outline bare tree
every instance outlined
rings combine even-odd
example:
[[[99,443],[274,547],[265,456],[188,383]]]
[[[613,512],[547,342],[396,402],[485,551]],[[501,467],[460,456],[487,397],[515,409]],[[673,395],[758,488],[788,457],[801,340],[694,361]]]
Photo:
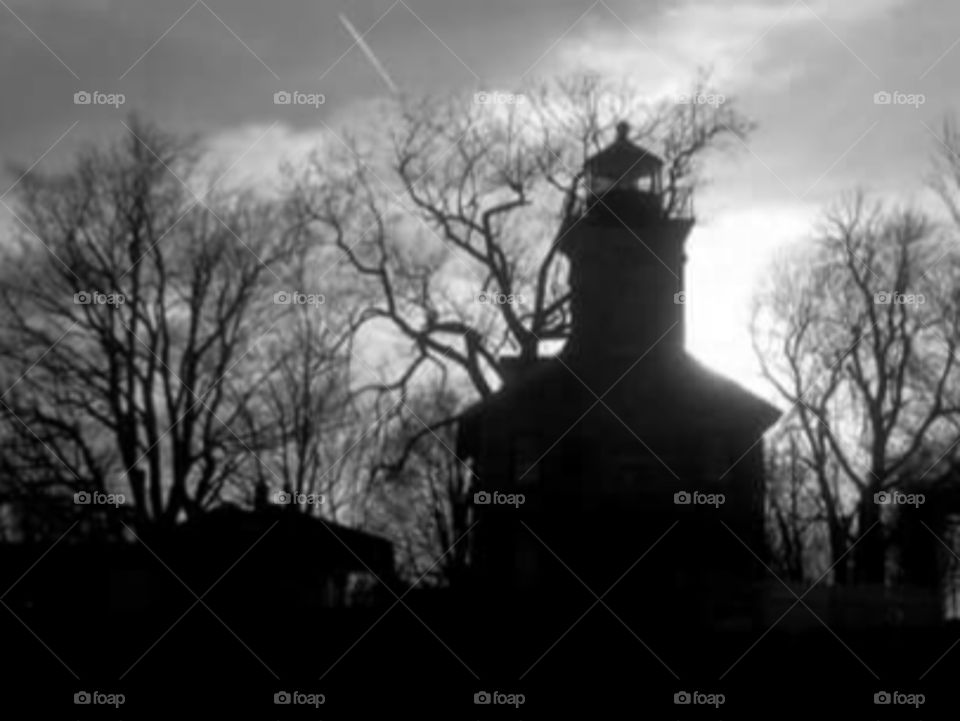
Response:
[[[305,222],[341,251],[346,265],[371,291],[359,323],[379,324],[406,341],[408,350],[396,372],[394,387],[403,387],[422,367],[443,365],[460,373],[480,396],[490,395],[503,375],[502,354],[515,353],[523,363],[533,361],[547,344],[563,340],[569,332],[568,294],[556,244],[576,218],[583,160],[607,143],[618,120],[636,120],[632,138],[662,155],[666,163],[665,195],[668,212],[678,211],[701,176],[701,157],[728,139],[745,138],[752,126],[730,102],[717,106],[663,102],[648,104],[637,88],[587,76],[531,87],[519,103],[497,106],[479,103],[472,97],[453,97],[402,106],[389,138],[389,149],[353,141],[339,162],[317,157],[312,171],[297,179],[295,190]],[[330,167],[346,168],[333,178]],[[477,302],[484,293],[490,302]]]
[[[770,452],[765,454],[767,491],[764,496],[766,500],[766,516],[772,561],[781,576],[797,583],[820,576],[829,566],[829,548],[825,548],[826,536],[824,532],[828,519],[824,506],[824,498],[818,493],[814,475],[802,450],[802,429],[795,420],[779,428],[768,441]],[[842,516],[844,527],[842,537],[847,538],[850,516]]]
[[[885,537],[881,507],[874,497],[929,474],[929,482],[941,477],[941,468],[921,467],[932,455],[941,467],[955,460],[960,431],[957,421],[960,404],[956,351],[960,340],[955,285],[957,258],[921,214],[911,211],[887,211],[856,196],[828,214],[811,248],[774,269],[768,289],[758,297],[753,326],[754,345],[765,376],[788,405],[794,441],[823,509],[833,561],[839,562],[853,542],[857,579],[875,584],[884,581]],[[838,583],[848,580],[846,561],[833,569]]]
[[[281,206],[248,196],[217,193],[198,168],[202,155],[196,143],[181,141],[133,118],[123,139],[108,149],[93,149],[83,154],[69,171],[52,177],[30,173],[19,184],[14,208],[20,232],[19,250],[8,251],[0,291],[0,366],[8,383],[0,401],[6,488],[43,488],[58,496],[80,491],[122,493],[132,501],[133,520],[139,524],[167,524],[215,504],[240,467],[254,460],[256,435],[245,438],[239,421],[269,368],[259,367],[258,347],[282,307],[272,301],[298,239]]]
[[[456,455],[454,424],[437,419],[453,419],[460,401],[455,392],[441,385],[421,389],[402,405],[403,410],[390,418],[383,430],[383,441],[378,458],[370,470],[370,512],[367,526],[392,538],[396,546],[401,570],[411,579],[424,578],[425,583],[456,585],[466,571],[469,562],[468,545],[463,538],[471,521],[469,475]],[[424,434],[423,428],[436,428],[432,433]]]
[[[341,510],[350,510],[354,502],[363,503],[366,486],[358,477],[358,458],[370,451],[374,437],[370,435],[372,409],[363,405],[361,395],[351,388],[353,327],[348,319],[337,319],[327,307],[325,294],[311,293],[316,302],[290,306],[290,314],[279,323],[263,356],[263,365],[269,369],[257,392],[244,407],[243,427],[261,451],[255,464],[247,465],[245,477],[248,501],[282,503],[295,510],[336,520]],[[299,263],[300,288],[309,287],[303,271],[306,261]]]

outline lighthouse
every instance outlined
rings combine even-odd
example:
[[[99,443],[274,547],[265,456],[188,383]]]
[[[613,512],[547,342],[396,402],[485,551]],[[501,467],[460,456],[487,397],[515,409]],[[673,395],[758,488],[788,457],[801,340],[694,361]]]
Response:
[[[613,583],[629,608],[683,615],[688,622],[713,624],[750,615],[750,593],[763,547],[763,434],[780,416],[776,408],[708,368],[686,352],[684,331],[686,242],[694,225],[690,192],[664,182],[664,160],[632,140],[630,125],[621,121],[610,145],[584,162],[578,203],[559,236],[559,250],[568,259],[572,331],[558,355],[542,358],[513,372],[500,390],[464,412],[458,431],[458,455],[472,467],[476,524],[471,534],[476,577],[491,605],[509,605],[521,597],[571,599],[585,583],[599,594]],[[496,504],[495,498],[515,499],[512,504]]]

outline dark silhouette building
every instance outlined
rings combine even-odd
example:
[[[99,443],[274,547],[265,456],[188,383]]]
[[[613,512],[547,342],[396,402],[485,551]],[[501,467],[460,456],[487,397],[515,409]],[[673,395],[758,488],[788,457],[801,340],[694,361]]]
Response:
[[[572,334],[559,355],[523,365],[513,361],[511,375],[497,393],[467,410],[459,427],[459,456],[473,465],[478,523],[473,532],[477,578],[489,604],[508,604],[544,593],[555,599],[584,590],[581,581],[600,595],[613,585],[631,608],[671,612],[709,623],[746,614],[759,563],[743,544],[762,556],[763,512],[762,434],[780,415],[776,408],[696,361],[684,349],[684,245],[694,221],[683,191],[662,189],[662,160],[629,140],[629,125],[620,123],[616,142],[586,161],[582,197],[558,244],[570,267]]]
[[[122,616],[181,604],[185,585],[199,594],[215,586],[214,598],[219,608],[261,614],[267,619],[271,611],[311,613],[319,610],[367,604],[390,594],[381,584],[395,584],[393,545],[388,539],[278,506],[250,510],[225,505],[168,530],[145,534],[133,540],[65,540],[14,589],[7,601],[15,608],[61,610],[87,608]],[[9,585],[48,548],[35,544],[9,544],[0,546],[0,577]]]

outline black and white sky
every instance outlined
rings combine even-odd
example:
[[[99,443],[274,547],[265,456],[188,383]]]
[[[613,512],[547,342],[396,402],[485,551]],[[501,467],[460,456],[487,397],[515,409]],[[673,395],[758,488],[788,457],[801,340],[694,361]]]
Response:
[[[960,105],[960,6],[953,0],[658,0],[272,0],[0,0],[0,159],[53,171],[83,144],[118,134],[127,112],[136,108],[166,129],[203,134],[238,177],[271,176],[279,160],[303,154],[370,110],[391,89],[339,19],[342,13],[364,38],[396,84],[411,94],[463,89],[511,91],[530,78],[590,70],[636,79],[652,97],[679,93],[702,66],[712,68],[714,83],[760,124],[756,134],[741,151],[709,168],[711,183],[698,200],[699,223],[690,241],[688,275],[688,344],[695,354],[749,386],[758,385],[747,333],[749,299],[772,252],[805,235],[823,206],[857,187],[903,201],[922,199],[924,178],[943,118]],[[318,108],[275,106],[272,93],[284,89],[323,93],[326,102]],[[77,91],[124,94],[124,108],[73,104]],[[874,94],[884,91],[921,97],[922,102],[877,104]],[[17,179],[9,173],[0,182],[0,194]],[[0,205],[0,223],[12,222]]]

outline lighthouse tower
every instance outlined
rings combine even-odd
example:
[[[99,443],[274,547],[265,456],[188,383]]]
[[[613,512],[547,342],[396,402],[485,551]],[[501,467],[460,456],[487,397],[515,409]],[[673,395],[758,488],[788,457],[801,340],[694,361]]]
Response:
[[[618,358],[634,361],[643,354],[676,355],[682,351],[684,341],[683,290],[684,244],[693,225],[685,192],[673,190],[666,196],[661,187],[663,161],[648,150],[629,141],[629,124],[620,122],[614,143],[584,163],[585,191],[579,216],[560,240],[560,250],[570,259],[573,329],[564,354],[574,362],[592,359],[612,361]]]

